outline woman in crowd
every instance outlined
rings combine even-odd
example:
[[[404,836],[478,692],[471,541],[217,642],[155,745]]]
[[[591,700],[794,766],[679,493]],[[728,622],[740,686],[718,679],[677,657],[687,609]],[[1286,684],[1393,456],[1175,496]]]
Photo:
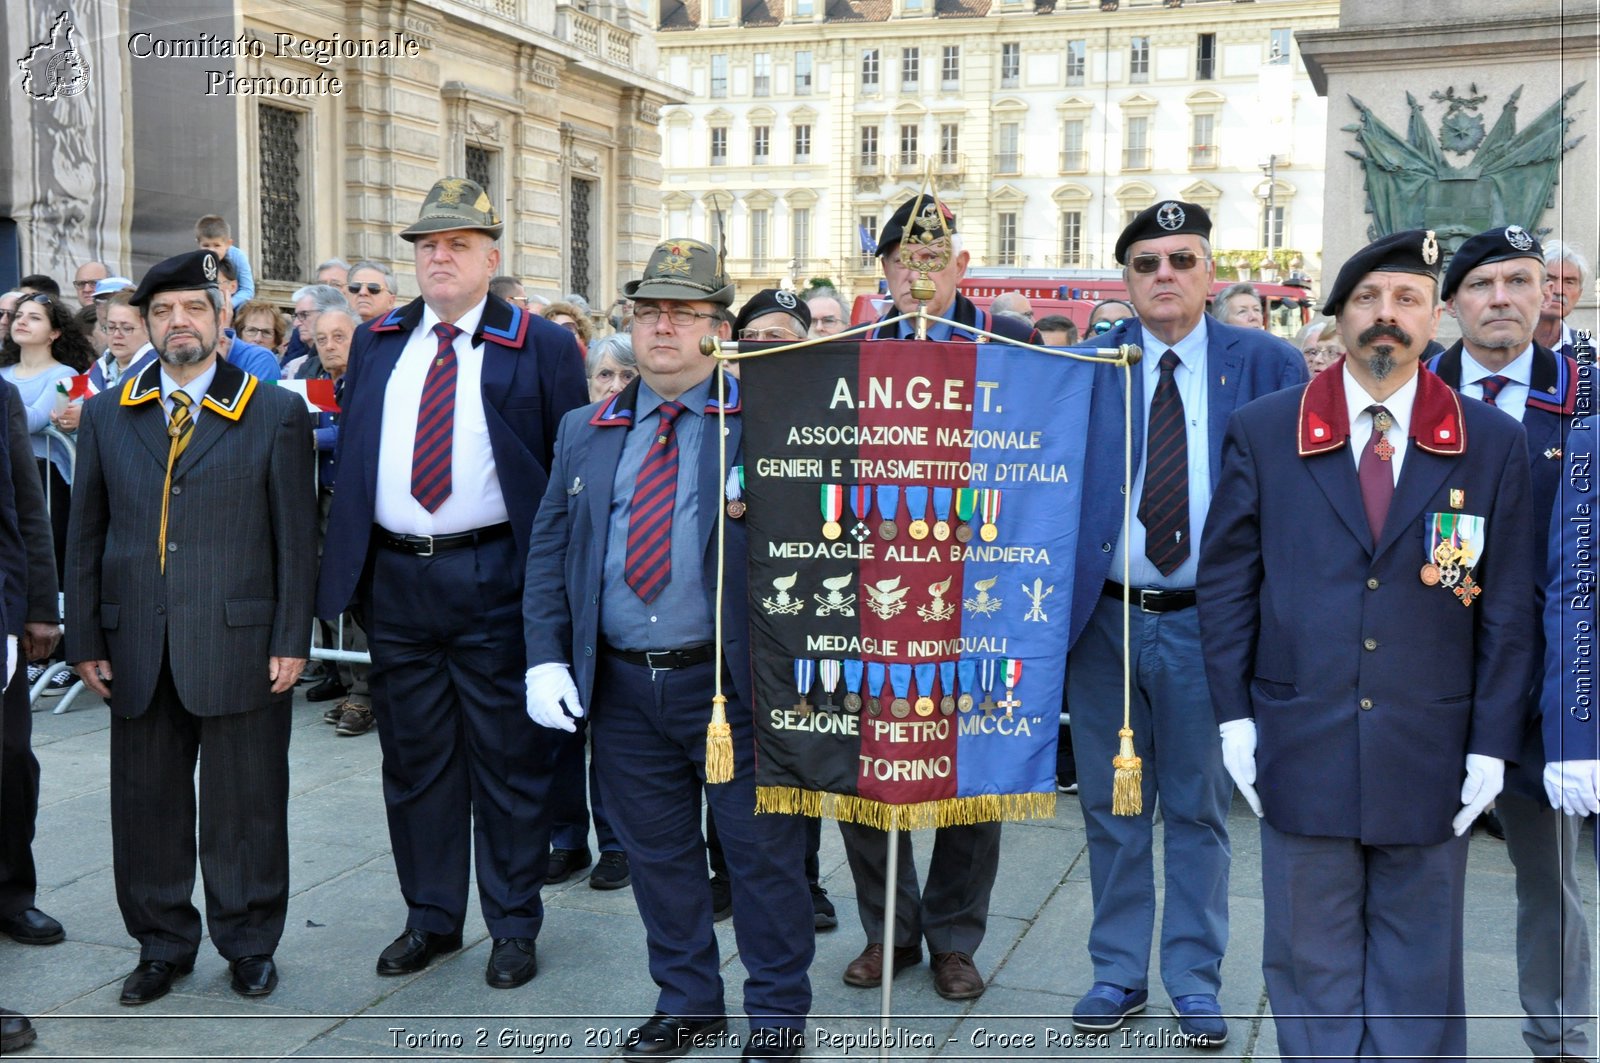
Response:
[[[287,331],[283,316],[275,306],[266,300],[256,299],[245,303],[235,312],[236,332],[241,339],[269,349],[281,358],[287,339]]]
[[[586,355],[592,332],[590,323],[585,312],[573,303],[565,301],[557,301],[544,308],[543,316],[573,333],[577,338]]]
[[[1242,327],[1261,329],[1266,328],[1260,297],[1252,285],[1247,282],[1240,282],[1229,286],[1217,294],[1212,303],[1211,312],[1214,317],[1224,323]]]
[[[1301,349],[1311,375],[1315,376],[1331,366],[1346,353],[1333,318],[1324,317],[1312,322],[1302,333]]]
[[[631,335],[615,334],[598,340],[587,352],[586,367],[590,401],[600,401],[623,390],[637,375],[637,362],[632,348]]]

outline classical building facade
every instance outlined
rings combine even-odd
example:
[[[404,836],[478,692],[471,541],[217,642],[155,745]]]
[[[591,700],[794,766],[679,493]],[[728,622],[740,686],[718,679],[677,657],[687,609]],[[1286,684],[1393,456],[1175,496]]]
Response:
[[[507,223],[502,240],[503,269],[545,293],[579,292],[603,309],[624,281],[639,274],[659,233],[659,110],[675,93],[652,76],[658,65],[650,17],[630,0],[274,0],[238,0],[199,11],[181,0],[75,5],[26,0],[7,7],[3,22],[8,56],[40,55],[34,92],[11,92],[5,111],[7,143],[25,146],[0,167],[0,234],[11,236],[11,267],[69,278],[76,263],[99,257],[132,276],[168,254],[193,246],[192,223],[201,213],[222,213],[252,260],[261,293],[282,301],[327,258],[376,258],[394,265],[402,297],[417,293],[410,247],[398,238],[436,179],[465,174],[484,184]],[[55,55],[75,49],[85,58],[86,86],[57,85]],[[64,30],[57,22],[65,6],[80,23]]]
[[[1307,272],[1314,281],[1320,273],[1326,104],[1312,89],[1294,42],[1298,32],[1337,24],[1336,0],[662,0],[657,31],[661,79],[676,87],[687,102],[663,109],[663,226],[669,233],[713,237],[725,223],[730,267],[744,295],[755,288],[827,276],[857,292],[874,286],[879,272],[862,250],[888,212],[916,191],[931,166],[934,184],[955,212],[974,265],[1024,269],[1111,268],[1115,238],[1127,218],[1159,198],[1180,197],[1203,204],[1213,214],[1220,275]]]

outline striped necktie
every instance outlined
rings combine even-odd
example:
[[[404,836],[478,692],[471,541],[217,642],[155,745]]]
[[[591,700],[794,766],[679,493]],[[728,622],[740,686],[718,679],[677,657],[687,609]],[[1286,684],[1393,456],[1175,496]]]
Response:
[[[642,601],[651,603],[671,580],[671,526],[676,497],[679,466],[679,451],[673,422],[687,409],[681,402],[665,402],[658,409],[660,424],[636,479],[632,496],[624,576],[626,582]]]
[[[1497,397],[1505,386],[1512,382],[1508,377],[1501,375],[1495,375],[1479,380],[1482,390],[1482,401],[1492,406],[1497,405]]]
[[[161,519],[158,540],[158,557],[161,573],[165,573],[165,562],[168,551],[167,537],[170,499],[172,495],[172,478],[175,465],[187,447],[193,433],[192,401],[188,394],[181,390],[174,390],[170,397],[174,405],[167,425],[170,444],[162,497]]]
[[[1181,360],[1170,348],[1160,359],[1158,383],[1151,400],[1144,484],[1137,516],[1146,529],[1145,555],[1165,577],[1182,565],[1190,553],[1189,473],[1187,450],[1186,420],[1181,396],[1175,382],[1174,372]]]
[[[452,457],[454,401],[458,367],[453,343],[460,330],[450,323],[439,322],[432,329],[438,341],[437,352],[428,369],[419,406],[413,452],[411,494],[429,513],[436,512],[452,492]]]

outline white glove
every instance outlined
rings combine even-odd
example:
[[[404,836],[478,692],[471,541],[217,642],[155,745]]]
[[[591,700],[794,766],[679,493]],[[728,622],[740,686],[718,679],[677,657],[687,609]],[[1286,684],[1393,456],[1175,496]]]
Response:
[[[1466,778],[1462,786],[1460,798],[1464,808],[1453,818],[1452,827],[1456,836],[1460,836],[1467,832],[1478,817],[1493,801],[1503,788],[1505,760],[1478,754],[1467,754],[1465,761]]]
[[[584,711],[579,701],[578,693],[567,664],[551,662],[534,666],[526,672],[526,710],[530,719],[540,726],[572,732],[576,730],[575,721],[583,716]]]
[[[1600,760],[1571,760],[1547,763],[1543,775],[1545,790],[1553,808],[1561,810],[1567,814],[1582,816],[1600,812]]]
[[[1254,719],[1245,718],[1225,722],[1220,725],[1223,763],[1239,791],[1258,819],[1263,815],[1261,803],[1254,785],[1256,778],[1256,763],[1257,731]]]
[[[13,635],[7,635],[6,643],[5,671],[0,678],[0,692],[4,691],[8,686],[17,669],[18,661],[18,638]]]

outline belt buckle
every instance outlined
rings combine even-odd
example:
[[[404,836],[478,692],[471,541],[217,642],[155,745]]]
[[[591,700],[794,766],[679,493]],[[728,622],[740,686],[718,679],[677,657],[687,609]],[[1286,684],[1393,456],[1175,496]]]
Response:
[[[652,671],[661,670],[669,670],[674,666],[670,663],[657,664],[655,658],[659,657],[669,661],[675,651],[646,651],[644,655],[646,659],[646,664]]]
[[[1142,612],[1156,612],[1147,602],[1152,599],[1158,601],[1163,593],[1161,590],[1150,588],[1139,588],[1139,606]]]
[[[412,538],[426,540],[426,547],[425,551],[421,549],[414,549],[416,556],[423,557],[429,557],[434,556],[435,552],[434,541],[435,536],[429,535],[417,535]],[[414,547],[418,544],[413,543]]]

